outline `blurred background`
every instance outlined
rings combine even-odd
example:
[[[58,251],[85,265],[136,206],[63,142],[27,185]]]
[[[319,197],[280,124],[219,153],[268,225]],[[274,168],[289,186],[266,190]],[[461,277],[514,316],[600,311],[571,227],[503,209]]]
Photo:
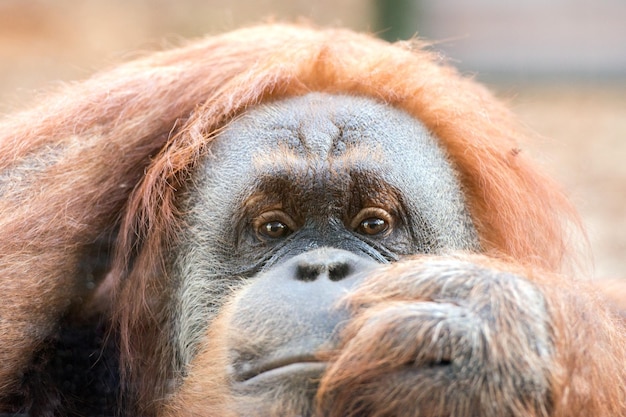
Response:
[[[595,275],[602,278],[626,278],[626,22],[626,1],[621,0],[445,0],[262,0],[0,0],[0,114],[6,114],[36,101],[38,94],[61,82],[84,78],[96,71],[146,52],[177,45],[184,39],[222,32],[248,24],[269,20],[292,21],[301,18],[321,25],[342,26],[374,33],[389,40],[406,39],[415,35],[434,41],[434,48],[465,73],[485,83],[517,113],[525,125],[538,134],[529,151],[540,160],[548,171],[560,180],[583,215],[595,257]]]

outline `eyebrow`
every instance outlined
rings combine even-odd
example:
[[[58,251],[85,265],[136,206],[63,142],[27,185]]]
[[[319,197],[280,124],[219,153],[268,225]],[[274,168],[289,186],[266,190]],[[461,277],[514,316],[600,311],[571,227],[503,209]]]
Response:
[[[327,167],[321,167],[318,171],[304,164],[288,168],[274,164],[264,165],[255,177],[253,184],[248,188],[249,192],[241,199],[244,210],[256,211],[259,205],[269,207],[282,208],[299,206],[306,199],[305,195],[318,193],[327,195],[328,192],[336,192],[343,201],[350,207],[354,206],[361,207],[368,206],[391,207],[397,207],[403,200],[397,187],[380,175],[380,171],[374,163],[367,166],[354,166],[342,172],[329,172]],[[317,178],[318,173],[322,175]]]

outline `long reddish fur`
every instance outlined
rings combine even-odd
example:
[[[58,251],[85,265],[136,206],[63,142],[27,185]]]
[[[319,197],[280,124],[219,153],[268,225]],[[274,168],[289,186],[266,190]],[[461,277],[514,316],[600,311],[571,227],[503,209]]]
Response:
[[[15,376],[67,308],[69,298],[81,294],[77,265],[85,248],[106,232],[120,226],[112,275],[122,288],[117,307],[124,363],[132,376],[141,367],[143,381],[163,381],[147,397],[163,394],[167,377],[168,344],[155,345],[161,338],[158,322],[169,307],[160,295],[169,286],[163,258],[176,235],[176,189],[206,151],[213,137],[232,117],[261,102],[317,91],[368,96],[405,110],[419,119],[436,135],[456,167],[485,252],[553,271],[559,270],[568,256],[570,225],[578,222],[573,210],[555,185],[539,173],[518,149],[527,138],[508,112],[484,88],[461,76],[416,41],[391,45],[370,36],[339,29],[320,30],[308,27],[277,24],[253,27],[197,41],[181,48],[148,56],[67,87],[30,110],[4,119],[0,131],[0,289],[5,304],[0,317],[0,339],[12,341],[0,351],[0,393],[15,387]],[[36,168],[23,171],[24,161]],[[132,271],[128,269],[130,258],[135,255]]]
[[[623,327],[616,325],[614,313],[603,306],[603,299],[591,300],[583,295],[595,293],[590,283],[565,280],[562,275],[507,260],[492,258],[481,255],[455,255],[454,258],[487,268],[517,275],[532,281],[546,298],[552,336],[555,347],[554,363],[550,373],[550,417],[598,417],[621,416],[626,413],[626,374],[620,369],[615,372],[615,365],[626,360],[626,340]],[[361,346],[357,349],[342,349],[323,376],[318,393],[318,398],[339,397],[332,410],[339,410],[332,415],[342,415],[341,410],[349,409],[343,405],[354,401],[350,394],[351,389],[358,390],[364,374],[369,372],[373,380],[381,373],[399,363],[406,363],[395,358],[393,352],[403,351],[383,344],[380,337],[372,335],[358,340],[371,340],[371,346]],[[365,284],[348,296],[346,301],[353,306],[363,306],[382,305],[428,298],[427,292],[422,289],[416,294],[407,289],[412,276],[429,272],[429,265],[434,261],[445,261],[447,258],[419,257],[414,259],[386,266],[376,271]],[[512,327],[521,319],[512,312],[503,311],[497,316]],[[359,318],[350,323],[344,337],[349,341],[362,324]],[[375,351],[391,352],[378,362],[363,352]],[[501,398],[501,404],[514,404],[510,398]],[[547,413],[539,415],[523,415],[527,417],[543,417]],[[487,398],[494,393],[485,393]],[[337,391],[344,395],[336,396]]]

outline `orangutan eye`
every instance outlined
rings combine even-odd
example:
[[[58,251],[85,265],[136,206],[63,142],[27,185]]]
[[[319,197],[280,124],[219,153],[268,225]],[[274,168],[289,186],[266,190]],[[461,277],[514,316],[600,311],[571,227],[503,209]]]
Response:
[[[272,210],[262,214],[253,220],[253,227],[257,235],[261,239],[279,239],[284,238],[291,234],[296,228],[295,222],[284,212],[280,210]]]
[[[359,224],[358,231],[363,234],[370,235],[377,235],[382,233],[389,229],[389,225],[384,219],[372,217],[364,220]]]
[[[261,225],[258,230],[258,233],[266,237],[274,239],[282,238],[287,236],[291,231],[289,227],[285,224],[279,221],[271,221]]]
[[[371,236],[378,236],[383,235],[391,230],[393,217],[386,211],[380,208],[374,207],[369,207],[360,211],[353,220],[351,224],[352,229],[361,234]]]

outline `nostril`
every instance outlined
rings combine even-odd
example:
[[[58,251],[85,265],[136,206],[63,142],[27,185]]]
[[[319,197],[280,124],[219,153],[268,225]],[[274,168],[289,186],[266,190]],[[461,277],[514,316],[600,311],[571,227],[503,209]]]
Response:
[[[324,272],[324,268],[322,265],[316,264],[302,263],[297,266],[296,274],[296,278],[301,281],[309,282],[311,281],[315,281],[319,275],[320,275]]]
[[[327,275],[330,281],[338,281],[342,280],[352,273],[352,269],[348,263],[342,262],[338,262],[327,264],[319,263],[301,263],[297,265],[296,272],[296,279],[301,281],[308,282],[314,281],[319,277],[323,275]]]
[[[351,273],[351,269],[348,263],[341,262],[339,263],[335,263],[328,265],[328,276],[331,281],[338,281],[343,279],[347,277]]]

